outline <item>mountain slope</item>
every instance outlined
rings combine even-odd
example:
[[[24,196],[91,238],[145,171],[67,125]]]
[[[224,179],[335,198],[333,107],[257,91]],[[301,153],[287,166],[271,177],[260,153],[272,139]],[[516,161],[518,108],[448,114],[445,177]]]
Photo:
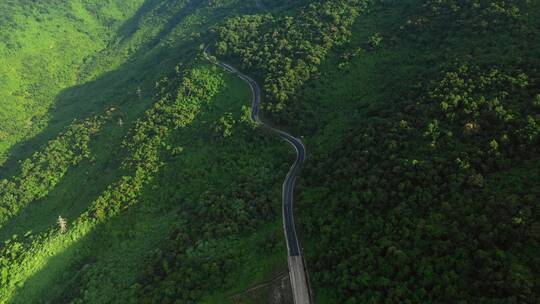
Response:
[[[281,184],[295,156],[290,147],[250,121],[250,87],[202,56],[207,45],[215,55],[251,75],[263,86],[263,120],[301,136],[307,147],[308,158],[298,181],[294,210],[316,303],[438,303],[442,302],[509,303],[537,303],[539,298],[540,196],[540,113],[538,4],[532,1],[454,1],[446,0],[362,1],[320,0],[316,1],[156,0],[128,2],[110,1],[54,1],[46,5],[30,1],[0,2],[1,67],[0,164],[0,303],[233,303],[242,299],[244,292],[286,270],[287,257],[281,219]],[[57,221],[67,221],[66,232]]]
[[[0,20],[2,40],[0,47],[0,76],[2,80],[0,87],[0,96],[3,110],[0,114],[0,163],[4,162],[8,149],[23,139],[36,134],[46,126],[48,116],[47,112],[54,103],[55,97],[62,90],[80,82],[80,68],[88,57],[106,47],[107,43],[113,39],[112,34],[140,5],[143,1],[132,1],[128,3],[117,1],[54,1],[46,4],[33,1],[1,1],[0,6]]]

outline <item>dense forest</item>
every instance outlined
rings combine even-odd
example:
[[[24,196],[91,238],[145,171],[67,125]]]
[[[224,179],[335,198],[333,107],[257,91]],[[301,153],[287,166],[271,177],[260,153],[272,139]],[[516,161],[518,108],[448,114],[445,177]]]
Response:
[[[302,138],[309,151],[295,191],[295,218],[316,303],[534,303],[540,302],[540,29],[540,2],[524,0],[342,0],[248,1],[232,0],[48,1],[0,1],[0,291],[0,303],[245,303],[244,291],[260,286],[287,268],[287,253],[282,224],[281,185],[295,155],[291,148],[250,119],[252,93],[248,85],[207,58],[204,49],[253,77],[263,88],[262,119]]]

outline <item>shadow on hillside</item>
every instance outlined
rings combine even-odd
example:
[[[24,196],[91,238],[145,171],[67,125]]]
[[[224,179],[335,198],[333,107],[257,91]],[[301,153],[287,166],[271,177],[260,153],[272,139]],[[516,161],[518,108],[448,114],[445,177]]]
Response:
[[[60,214],[69,219],[75,218],[120,174],[119,166],[125,154],[120,144],[134,122],[154,101],[153,93],[155,82],[174,70],[174,66],[183,59],[196,57],[197,51],[196,46],[179,49],[175,46],[160,44],[160,39],[167,36],[174,28],[174,24],[198,7],[201,1],[197,0],[194,5],[187,5],[174,14],[165,27],[147,43],[143,45],[123,64],[115,70],[105,73],[96,79],[64,90],[57,96],[54,108],[50,110],[50,124],[40,133],[34,137],[13,147],[10,153],[10,157],[4,166],[7,170],[1,174],[3,178],[12,178],[20,173],[19,163],[31,157],[34,152],[40,149],[61,132],[75,120],[81,120],[102,113],[107,109],[116,108],[112,121],[108,122],[98,136],[92,140],[90,145],[92,160],[86,160],[69,170],[56,187],[43,199],[32,202],[23,208],[0,229],[0,241],[8,239],[13,234],[21,235],[31,230],[35,233],[47,230]],[[155,9],[160,9],[161,2],[156,0],[145,3],[136,14],[117,31],[119,35],[133,35],[138,27],[145,14]],[[140,87],[143,96],[138,96],[137,92]],[[118,124],[119,118],[123,120],[123,127]]]
[[[78,166],[69,170],[60,183],[43,201],[31,203],[18,214],[0,234],[3,237],[13,233],[22,234],[31,228],[37,234],[55,225],[56,216],[60,214],[69,219],[77,218],[106,188],[119,178],[122,173],[118,168],[120,161],[126,156],[119,144],[129,127],[141,113],[151,105],[154,82],[173,69],[175,63],[184,58],[193,57],[198,51],[194,48],[175,50],[175,46],[164,46],[158,43],[162,37],[174,30],[174,24],[170,23],[150,42],[156,45],[141,46],[140,50],[132,55],[128,61],[113,71],[104,74],[94,80],[62,91],[56,99],[55,108],[50,111],[51,124],[38,135],[12,149],[8,163],[9,167],[15,167],[19,161],[29,158],[32,153],[63,130],[75,119],[81,120],[104,111],[111,107],[117,108],[125,123],[124,128],[116,127],[114,121],[108,124],[106,129],[91,145],[92,153],[96,160],[85,161]],[[168,206],[159,210],[159,214],[148,215],[148,210],[157,207],[148,205],[148,200],[140,206],[134,207],[111,219],[107,223],[101,224],[57,254],[44,261],[43,268],[24,280],[24,285],[18,289],[9,303],[25,303],[27,295],[38,295],[47,293],[54,302],[66,302],[77,297],[82,290],[83,275],[96,270],[91,267],[99,257],[111,257],[114,251],[116,261],[130,267],[129,271],[141,272],[143,268],[134,265],[132,261],[142,261],[144,256],[150,254],[150,250],[155,248],[151,242],[157,242],[166,236],[166,231],[147,226],[136,228],[141,224],[134,219],[142,219],[146,225],[154,224],[159,227],[169,223],[163,220],[163,214],[174,216],[169,212],[163,212]],[[143,189],[141,196],[155,195],[155,185],[150,184]],[[130,22],[135,26],[143,16],[145,12],[135,15]],[[153,1],[143,9],[148,10],[154,7],[160,1]],[[144,94],[140,101],[136,91],[140,86]],[[19,169],[11,169],[6,176],[16,175]],[[121,253],[141,255],[133,259]],[[119,30],[129,34],[130,25]],[[107,279],[97,275],[92,275],[93,280]],[[151,52],[165,56],[147,56]],[[131,242],[125,245],[123,240],[139,240]],[[177,13],[174,18],[180,18],[185,14]],[[56,286],[60,290],[48,290]],[[134,233],[138,228],[141,234]],[[152,238],[145,234],[152,234]],[[66,276],[75,273],[72,277]]]
[[[0,171],[0,178],[10,178],[20,173],[19,162],[31,157],[34,152],[40,149],[49,141],[53,139],[75,120],[83,120],[94,115],[103,113],[108,108],[115,107],[124,115],[123,119],[127,126],[151,104],[155,82],[173,70],[174,66],[183,59],[193,57],[196,52],[195,47],[178,49],[176,45],[158,44],[161,40],[169,34],[180,19],[188,15],[197,6],[187,5],[174,14],[167,22],[166,27],[142,45],[126,59],[124,63],[114,70],[102,74],[96,79],[65,89],[59,93],[48,113],[50,118],[49,123],[41,132],[33,137],[14,145],[8,152],[9,156]],[[117,45],[110,46],[113,52],[109,49],[97,55],[101,62],[89,58],[90,64],[101,64],[98,69],[106,68],[108,55],[117,51],[122,52],[124,47],[129,47],[128,42],[136,33],[145,14],[160,9],[162,0],[148,0],[138,11],[135,15],[128,20],[118,29],[116,35],[122,39]],[[81,70],[93,70],[94,66],[85,66]],[[140,99],[137,92],[140,87],[142,94]]]
[[[125,209],[115,216],[100,224],[58,253],[45,260],[42,268],[24,280],[22,286],[16,289],[8,303],[29,303],[37,298],[49,303],[68,303],[84,295],[89,296],[85,300],[108,302],[120,302],[137,290],[132,287],[142,278],[148,268],[150,258],[158,248],[163,248],[178,219],[178,213],[186,217],[185,201],[198,202],[200,195],[206,192],[208,187],[222,191],[230,183],[239,183],[248,177],[232,172],[226,165],[216,169],[207,158],[220,159],[225,152],[232,153],[231,146],[237,151],[237,145],[224,145],[215,139],[215,134],[209,121],[217,121],[223,112],[241,113],[241,108],[249,99],[249,90],[245,84],[240,82],[245,95],[232,95],[233,88],[229,87],[228,95],[223,92],[209,103],[210,111],[201,111],[189,125],[176,131],[170,140],[190,146],[203,146],[207,148],[203,152],[195,148],[185,151],[183,158],[188,159],[192,162],[191,167],[178,165],[184,161],[176,157],[170,159],[164,155],[162,161],[168,160],[168,165],[163,166],[153,179],[140,190],[137,204]],[[268,140],[274,138],[261,134],[256,135],[256,140],[264,142],[260,149],[267,149]],[[84,205],[88,205],[101,193],[93,192],[85,197]],[[287,167],[285,162],[278,180],[273,181],[275,189],[279,189],[281,177],[285,175]],[[246,137],[242,140],[251,144],[254,140],[252,133],[238,133]],[[198,185],[188,184],[182,194],[178,195],[178,187],[183,185],[187,180]],[[199,242],[204,235],[192,236],[190,245]],[[263,159],[268,159],[246,147],[242,152],[259,155]],[[224,105],[220,100],[233,100],[237,103]],[[230,174],[230,179],[215,178],[222,176],[223,172]],[[250,167],[251,171],[260,172],[260,167]],[[279,218],[279,205],[276,205],[275,214]],[[180,167],[188,171],[183,174],[178,173]],[[120,175],[108,179],[114,181],[119,180]],[[156,194],[156,187],[165,188]],[[213,142],[214,146],[206,147],[208,142]],[[268,153],[267,157],[274,157],[273,153]],[[55,224],[49,221],[49,227]],[[55,250],[48,245],[47,249]],[[240,249],[237,254],[243,254]],[[197,169],[192,172],[189,168]]]
[[[83,295],[85,284],[93,284],[92,280],[98,280],[101,286],[108,286],[100,290],[100,295],[92,294],[91,297],[108,297],[112,298],[119,296],[116,287],[126,291],[133,282],[127,282],[128,286],[115,286],[113,282],[125,282],[118,279],[137,278],[146,268],[140,265],[153,253],[158,244],[163,242],[168,235],[167,226],[172,220],[165,218],[174,216],[174,212],[159,213],[146,211],[156,207],[149,205],[150,201],[143,199],[141,203],[110,218],[106,222],[98,224],[85,234],[61,251],[46,259],[42,268],[25,280],[23,285],[17,288],[7,303],[30,303],[38,298],[48,303],[67,303]],[[121,269],[122,274],[106,272],[108,268],[102,264],[113,263],[115,269]],[[143,192],[147,193],[152,191],[152,184],[146,186]],[[48,250],[59,250],[49,245]],[[94,267],[96,263],[101,263],[98,269]]]
[[[70,221],[76,218],[111,184],[123,173],[119,166],[123,156],[118,149],[108,149],[107,144],[116,141],[120,141],[122,132],[111,132],[100,136],[92,150],[93,159],[84,161],[77,166],[69,170],[59,183],[50,192],[45,198],[35,201],[20,210],[18,214],[0,228],[0,240],[7,240],[13,235],[22,235],[29,231],[35,234],[40,234],[55,225],[58,216],[62,216]]]

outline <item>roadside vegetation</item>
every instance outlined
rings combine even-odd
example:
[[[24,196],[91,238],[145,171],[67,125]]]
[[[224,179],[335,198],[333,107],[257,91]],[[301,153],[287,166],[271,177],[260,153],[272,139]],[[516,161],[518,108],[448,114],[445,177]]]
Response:
[[[0,90],[0,303],[231,303],[232,296],[269,279],[287,267],[281,216],[281,183],[295,155],[289,147],[250,121],[251,92],[245,83],[206,60],[202,50],[208,45],[214,54],[257,79],[264,92],[263,119],[302,137],[308,149],[307,161],[298,181],[295,214],[317,303],[537,303],[540,299],[540,207],[540,61],[539,4],[524,0],[498,1],[405,0],[401,1],[335,0],[299,1],[264,0],[260,2],[235,0],[107,1],[4,2],[0,4],[0,78]]]

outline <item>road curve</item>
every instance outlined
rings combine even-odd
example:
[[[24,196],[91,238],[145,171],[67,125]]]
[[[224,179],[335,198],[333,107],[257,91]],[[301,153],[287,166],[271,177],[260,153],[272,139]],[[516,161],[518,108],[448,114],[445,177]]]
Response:
[[[226,63],[213,59],[208,53],[208,46],[204,49],[204,53],[207,59],[240,78],[250,86],[253,98],[252,103],[251,119],[256,123],[271,131],[290,144],[296,150],[296,159],[285,178],[282,189],[283,215],[283,223],[288,253],[288,263],[294,302],[296,304],[312,304],[312,299],[304,259],[295,228],[293,205],[295,182],[306,156],[306,150],[304,145],[300,139],[293,136],[286,132],[271,126],[262,121],[259,116],[259,112],[261,100],[261,90],[259,84],[254,80],[248,76],[242,73],[232,66]]]

